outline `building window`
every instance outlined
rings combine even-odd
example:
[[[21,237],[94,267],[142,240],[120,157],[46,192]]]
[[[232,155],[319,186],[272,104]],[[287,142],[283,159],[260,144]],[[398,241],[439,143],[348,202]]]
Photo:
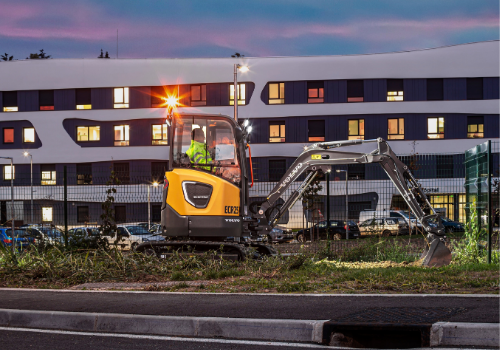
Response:
[[[118,126],[114,126],[114,146],[129,146],[129,125],[120,125]]]
[[[308,123],[308,141],[311,142],[325,141],[325,121],[323,120],[309,120]]]
[[[285,84],[283,83],[269,83],[269,104],[284,104],[285,102]]]
[[[12,169],[10,165],[5,165],[3,168],[3,179],[6,180],[14,180],[15,178],[15,167],[13,164]]]
[[[92,164],[90,163],[82,163],[76,165],[77,181],[77,185],[92,185]]]
[[[351,180],[364,180],[365,178],[365,164],[348,164],[348,179]]]
[[[91,100],[91,89],[87,88],[82,88],[84,89],[76,89],[76,109],[79,110],[87,110],[92,109]]]
[[[23,128],[23,142],[26,143],[34,143],[35,141],[35,129],[31,127],[29,128]]]
[[[53,220],[53,208],[51,207],[42,207],[42,221],[45,222],[52,222]]]
[[[285,142],[285,124],[284,120],[279,122],[270,122],[269,125],[269,142]]]
[[[323,81],[319,81],[317,82],[309,82],[307,83],[308,93],[308,103],[323,103],[324,101],[324,83]]]
[[[281,180],[281,179],[284,175],[286,172],[286,160],[282,159],[284,160],[269,160],[269,181],[275,182]]]
[[[151,106],[154,108],[161,107],[165,106],[165,102],[164,98],[166,98],[166,92],[164,86],[152,86],[151,89]]]
[[[433,118],[428,118],[428,139],[440,139],[444,138],[444,117],[431,117]]]
[[[159,124],[157,125],[152,125],[152,145],[167,145],[168,143],[168,128],[167,124]]]
[[[95,141],[99,141],[100,139],[100,126],[78,126],[77,129],[77,141],[80,142]]]
[[[160,223],[161,221],[161,205],[152,205],[151,210],[151,221],[155,223]]]
[[[56,185],[56,174],[55,165],[52,165],[44,164],[42,165],[41,166],[41,185]]]
[[[443,78],[435,78],[433,79],[427,79],[427,100],[431,101],[436,100],[443,100],[444,98]]]
[[[483,138],[484,136],[484,117],[482,116],[468,116],[467,119],[467,138]]]
[[[364,100],[364,81],[362,80],[348,80],[347,83],[347,101],[350,102],[363,102]]]
[[[165,177],[165,173],[168,169],[168,162],[152,162],[151,165],[152,182],[155,182],[162,183]]]
[[[14,128],[4,128],[3,131],[3,143],[7,144],[10,143],[14,143]]]
[[[6,112],[17,112],[18,110],[17,91],[6,91],[2,93],[3,111]]]
[[[119,88],[114,88],[114,108],[129,108],[129,88],[127,87],[123,87]]]
[[[429,199],[432,206],[436,209],[440,208],[440,214],[450,219],[450,220],[454,220],[455,215],[454,214],[455,209],[454,200],[454,195],[445,195],[439,194],[441,195],[429,195]]]
[[[190,86],[191,98],[191,106],[202,106],[206,105],[206,85],[192,85]]]
[[[467,100],[482,100],[483,98],[483,78],[467,78]]]
[[[404,93],[403,83],[403,79],[388,79],[387,82],[387,101],[402,101],[404,100],[403,91]]]
[[[359,139],[364,140],[364,119],[354,119],[352,120],[348,120],[348,140],[352,140]]]
[[[78,206],[77,209],[77,222],[82,223],[89,222],[90,220],[89,211],[89,207],[87,206]]]
[[[42,111],[50,110],[54,110],[54,90],[39,90],[39,110]]]
[[[117,179],[119,180],[121,185],[125,185],[130,183],[130,174],[129,163],[114,163],[113,166],[113,170]]]
[[[396,119],[388,119],[388,138],[389,140],[393,140],[404,139],[404,118],[398,118]]]
[[[237,95],[238,101],[238,105],[245,105],[246,103],[246,94],[245,83],[240,83],[242,84],[238,84]],[[230,99],[229,103],[230,105],[234,105],[234,84],[233,84],[231,85],[230,86],[230,92],[229,90]]]
[[[116,223],[121,223],[126,222],[126,206],[115,206],[115,219]]]
[[[436,158],[436,178],[453,178],[454,168],[453,155],[437,155]]]

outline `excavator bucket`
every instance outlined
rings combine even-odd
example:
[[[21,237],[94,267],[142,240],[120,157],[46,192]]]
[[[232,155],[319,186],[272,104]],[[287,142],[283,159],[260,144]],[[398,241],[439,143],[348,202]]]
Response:
[[[438,267],[445,266],[450,264],[452,259],[451,251],[446,246],[443,240],[437,238],[430,242],[426,247],[421,257],[422,266],[434,267]]]

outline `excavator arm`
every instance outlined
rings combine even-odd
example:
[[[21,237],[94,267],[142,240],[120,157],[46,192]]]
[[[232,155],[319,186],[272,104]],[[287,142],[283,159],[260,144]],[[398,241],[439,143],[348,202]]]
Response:
[[[298,201],[311,182],[322,172],[326,173],[331,171],[332,165],[347,164],[360,164],[379,163],[402,196],[411,211],[422,225],[427,234],[428,246],[422,256],[422,264],[428,266],[442,266],[451,263],[451,253],[445,244],[445,230],[440,218],[430,203],[427,197],[406,165],[400,161],[385,140],[380,138],[373,140],[359,140],[339,141],[316,143],[305,148],[258,209],[252,216],[256,219],[259,225],[268,230],[276,224],[282,215]],[[376,143],[378,147],[369,153],[361,153],[345,151],[344,147],[366,143]],[[296,188],[282,205],[277,206],[276,202],[303,173],[307,174],[304,181]]]

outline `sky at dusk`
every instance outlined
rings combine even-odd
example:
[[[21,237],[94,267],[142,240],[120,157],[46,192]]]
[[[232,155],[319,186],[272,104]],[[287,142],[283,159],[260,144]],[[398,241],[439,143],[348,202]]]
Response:
[[[358,54],[409,50],[499,39],[499,0],[493,0],[258,0],[235,1],[212,0],[181,0],[175,1],[161,0],[42,0],[0,0],[0,53],[7,53],[21,60],[41,49],[56,58],[96,58],[101,49],[108,51],[112,58],[116,58],[116,35],[119,30],[119,58],[188,57],[227,57],[236,52],[252,57]]]

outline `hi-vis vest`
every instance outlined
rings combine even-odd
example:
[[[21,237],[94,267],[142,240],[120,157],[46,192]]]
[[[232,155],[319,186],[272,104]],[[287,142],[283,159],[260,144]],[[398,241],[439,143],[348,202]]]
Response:
[[[186,150],[186,154],[190,157],[191,162],[195,164],[195,165],[202,164],[211,164],[212,162],[210,155],[206,149],[204,143],[196,142],[198,141],[191,140],[191,145],[187,151]],[[208,167],[204,167],[201,169],[210,170],[210,168]]]

